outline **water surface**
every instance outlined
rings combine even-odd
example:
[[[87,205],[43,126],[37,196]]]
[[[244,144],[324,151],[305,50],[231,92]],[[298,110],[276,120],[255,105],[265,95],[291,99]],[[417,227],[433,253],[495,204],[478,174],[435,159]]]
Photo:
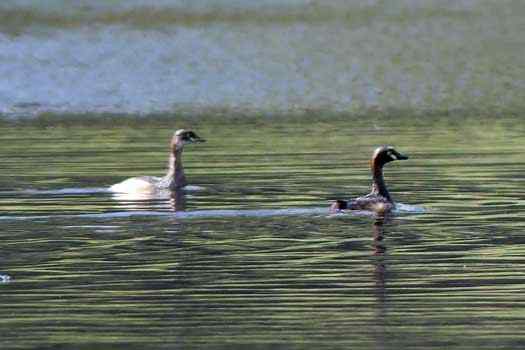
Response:
[[[145,124],[121,123],[46,127],[41,125],[4,126],[0,131],[2,173],[0,177],[1,266],[2,317],[0,323],[2,348],[58,347],[87,349],[100,348],[244,348],[256,345],[260,348],[393,349],[420,348],[441,349],[445,346],[469,349],[521,348],[524,344],[525,305],[523,301],[525,252],[522,177],[525,162],[522,145],[525,128],[515,119],[484,120],[426,119],[316,121],[316,115],[309,121],[195,122],[184,125],[177,121]],[[192,126],[209,141],[186,149],[184,157],[188,180],[198,188],[181,197],[167,199],[123,198],[104,191],[108,186],[127,177],[144,174],[161,175],[165,168],[167,143],[173,128]],[[386,177],[395,199],[412,209],[382,220],[370,215],[328,215],[329,200],[367,193],[369,186],[368,157],[378,144],[392,144],[411,159],[387,165]]]

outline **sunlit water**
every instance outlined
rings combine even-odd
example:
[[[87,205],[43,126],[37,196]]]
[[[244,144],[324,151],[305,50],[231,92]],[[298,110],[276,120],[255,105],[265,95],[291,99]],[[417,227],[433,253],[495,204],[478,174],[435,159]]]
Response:
[[[227,348],[392,349],[453,347],[478,349],[519,348],[525,344],[524,264],[525,258],[523,171],[525,164],[522,142],[525,130],[518,120],[467,120],[457,124],[454,119],[314,121],[310,121],[198,122],[182,126],[180,122],[113,127],[104,125],[57,127],[3,127],[0,131],[0,226],[0,291],[2,303],[0,330],[2,348],[59,347],[80,349]],[[175,128],[192,126],[209,142],[186,147],[184,158],[188,179],[194,188],[183,196],[151,199],[120,196],[107,192],[107,186],[134,175],[161,175],[165,165],[168,139]],[[401,210],[391,217],[379,218],[365,213],[329,215],[329,200],[363,194],[369,190],[368,157],[379,144],[392,144],[411,159],[386,166],[386,179]]]

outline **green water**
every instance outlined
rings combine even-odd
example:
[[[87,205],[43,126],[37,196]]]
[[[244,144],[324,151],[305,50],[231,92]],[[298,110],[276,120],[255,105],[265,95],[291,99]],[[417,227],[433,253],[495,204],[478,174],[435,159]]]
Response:
[[[447,347],[467,349],[522,348],[525,344],[524,261],[525,257],[523,170],[525,166],[523,147],[525,129],[520,119],[386,118],[319,120],[314,116],[309,120],[262,120],[122,122],[30,124],[0,127],[0,224],[0,274],[10,275],[11,281],[1,284],[0,346],[4,348],[125,349],[189,348],[332,349],[441,349]],[[166,164],[167,143],[174,128],[191,127],[209,142],[187,147],[183,158],[189,183],[205,188],[171,200],[119,198],[102,189],[133,175],[162,175]],[[409,209],[385,220],[368,215],[328,215],[329,200],[365,194],[369,188],[368,159],[376,145],[391,144],[411,159],[387,165],[386,178],[394,198]]]

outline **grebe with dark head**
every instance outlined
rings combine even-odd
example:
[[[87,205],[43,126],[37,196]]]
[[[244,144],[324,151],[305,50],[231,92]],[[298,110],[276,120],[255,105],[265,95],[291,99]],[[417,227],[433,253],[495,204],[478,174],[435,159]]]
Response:
[[[205,140],[199,137],[195,132],[189,130],[181,129],[175,132],[171,140],[170,147],[170,153],[168,165],[168,171],[164,177],[143,176],[130,178],[121,182],[111,186],[110,189],[112,192],[127,193],[153,193],[161,191],[176,191],[185,187],[187,183],[182,162],[182,154],[185,145],[198,142],[205,142]]]
[[[395,204],[385,184],[383,176],[383,166],[390,162],[398,160],[406,160],[408,157],[399,153],[392,146],[381,146],[376,149],[370,162],[373,179],[371,192],[367,195],[350,201],[336,200],[332,205],[330,209],[333,212],[346,209],[353,210],[364,210],[377,212],[381,213],[388,212],[395,208]]]

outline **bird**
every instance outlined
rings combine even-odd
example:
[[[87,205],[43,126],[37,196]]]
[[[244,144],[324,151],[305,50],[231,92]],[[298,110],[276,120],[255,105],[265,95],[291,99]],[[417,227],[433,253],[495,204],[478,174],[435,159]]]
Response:
[[[379,213],[384,213],[389,212],[395,208],[395,204],[388,190],[383,177],[383,166],[390,162],[400,160],[407,160],[408,156],[402,154],[397,151],[391,146],[379,146],[374,152],[370,162],[372,174],[372,185],[371,192],[365,196],[359,197],[349,201],[341,200],[334,201],[330,208],[330,212],[338,212],[344,210],[362,210],[371,211]]]
[[[205,142],[205,140],[197,135],[194,131],[184,129],[180,129],[174,132],[170,145],[170,152],[168,164],[168,169],[166,175],[162,177],[147,176],[133,177],[113,185],[108,189],[112,192],[121,193],[153,193],[167,191],[175,191],[183,189],[187,183],[182,162],[182,155],[185,144]]]

